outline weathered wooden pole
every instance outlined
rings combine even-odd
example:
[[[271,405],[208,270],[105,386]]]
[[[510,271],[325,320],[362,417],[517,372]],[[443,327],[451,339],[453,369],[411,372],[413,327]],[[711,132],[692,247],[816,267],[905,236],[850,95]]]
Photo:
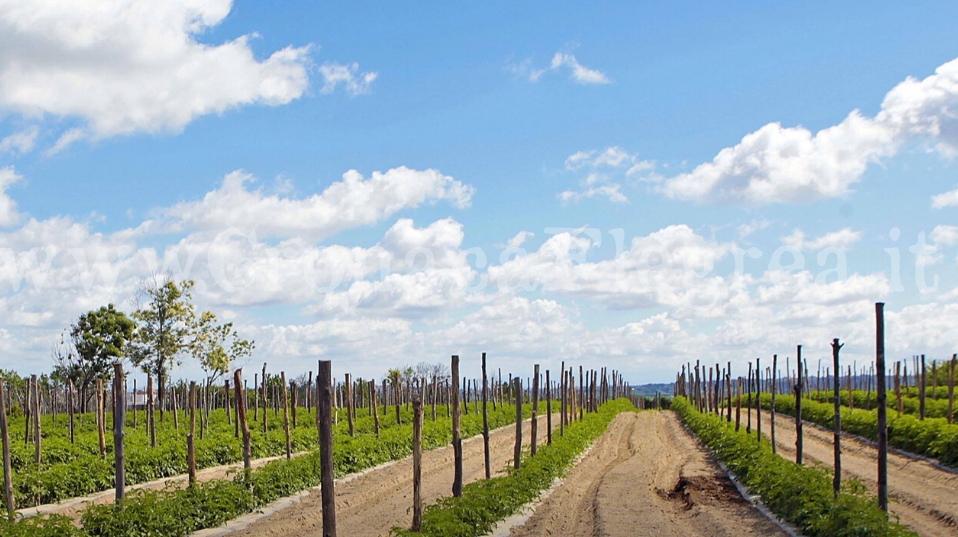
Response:
[[[153,378],[152,375],[148,375],[147,382],[147,424],[149,429],[151,445],[152,448],[156,448],[155,410],[155,404]]]
[[[727,423],[731,423],[732,419],[732,395],[731,372],[731,363],[730,360],[727,364],[726,374],[725,375],[726,385]]]
[[[33,402],[34,408],[32,409],[35,439],[35,463],[40,466],[41,460],[41,449],[42,439],[40,413],[40,390],[37,375],[31,375],[31,384],[33,392]],[[105,446],[104,451],[105,454]]]
[[[560,380],[561,388],[560,386],[561,400],[560,407],[561,411],[560,426],[560,436],[564,436],[564,431],[567,421],[567,393],[568,387],[567,378],[567,374],[564,366],[566,362],[562,361],[561,366],[561,376]]]
[[[757,432],[757,439],[761,442],[762,435],[761,412],[762,405],[761,398],[762,389],[761,382],[761,377],[760,358],[756,358],[755,378],[756,390],[756,400]]]
[[[251,466],[251,452],[250,431],[247,419],[247,413],[246,398],[243,393],[245,390],[242,378],[242,370],[241,368],[234,371],[234,386],[236,398],[237,420],[242,434],[244,469],[248,472]]]
[[[522,405],[523,399],[521,379],[519,376],[513,379],[514,385],[516,412],[516,428],[514,454],[514,468],[518,470],[521,464],[522,427],[523,416],[522,415]]]
[[[9,521],[15,521],[15,508],[12,483],[11,450],[6,411],[6,398],[4,386],[5,380],[0,375],[0,444],[2,444],[2,457],[4,488],[5,505]]]
[[[531,455],[535,456],[537,453],[538,412],[539,392],[539,364],[534,364],[534,373],[532,381],[532,412],[531,416],[532,420],[531,425]]]
[[[280,393],[283,410],[286,455],[287,459],[291,459],[292,452],[291,449],[290,424],[289,407],[289,400],[287,390],[286,376],[284,371],[281,371],[281,393]]]
[[[750,361],[749,364],[747,382],[747,413],[748,411],[747,419],[746,431],[749,437],[751,433],[752,417],[752,382],[753,380],[752,365]]]
[[[887,419],[887,403],[885,375],[885,355],[883,302],[875,304],[876,312],[876,340],[877,406],[877,414],[878,466],[878,507],[887,513],[888,507],[888,486],[887,463],[888,442]]]
[[[298,399],[298,384],[293,380],[290,384],[290,391],[292,399],[290,405],[292,417],[292,429],[295,430],[298,424],[297,415],[297,410],[299,402]]]
[[[956,367],[956,362],[958,362],[958,354],[953,354],[950,365],[948,393],[948,401],[947,420],[949,424],[953,423],[954,393]]]
[[[413,518],[411,527],[411,531],[416,532],[421,532],[423,503],[421,493],[422,457],[422,437],[423,415],[422,401],[418,395],[413,397]]]
[[[190,428],[187,437],[188,482],[190,486],[195,485],[196,479],[195,446],[196,422],[196,385],[195,381],[191,381],[189,386],[188,403],[189,418]]]
[[[114,435],[115,483],[115,501],[118,505],[123,499],[125,491],[125,452],[124,431],[126,412],[123,365],[117,361],[114,365],[114,381],[113,385],[114,403],[114,417],[113,421]]]
[[[374,421],[374,431],[378,438],[380,429],[380,420],[378,410],[378,405],[376,389],[376,383],[375,379],[369,381],[371,394],[373,411]]]
[[[332,418],[333,395],[331,361],[320,359],[318,376],[319,390],[318,408],[320,429],[320,456],[323,532],[323,537],[336,537],[335,493],[334,488],[334,470]]]
[[[263,418],[262,425],[263,433],[266,434],[268,430],[268,413],[269,407],[267,387],[268,383],[268,379],[266,371],[267,365],[264,361],[262,372],[262,387],[261,392],[263,412]]]
[[[925,417],[926,399],[926,386],[927,382],[926,375],[926,369],[925,356],[923,353],[920,358],[919,387],[919,419],[923,421]]]
[[[451,358],[451,384],[452,393],[449,395],[452,403],[452,425],[454,460],[454,479],[452,487],[452,492],[454,497],[461,497],[463,484],[463,456],[460,423],[462,407],[460,403],[459,384],[459,356],[454,354]]]
[[[797,359],[798,363],[797,374],[797,382],[794,388],[795,394],[795,416],[796,438],[796,462],[799,466],[803,464],[803,444],[802,400],[802,358],[801,354],[802,350],[802,345],[797,345]]]
[[[102,379],[98,379],[96,383],[97,401],[97,425],[99,445],[99,450],[101,457],[105,458],[106,454],[105,433],[105,399]]]
[[[349,435],[351,436],[355,436],[353,413],[354,409],[353,404],[353,396],[352,379],[351,374],[347,373],[345,376],[345,386],[344,384],[345,391],[347,416]]]
[[[547,369],[545,375],[546,383],[547,429],[547,445],[552,445],[552,388],[549,369],[548,371]]]
[[[771,419],[770,436],[773,454],[777,454],[776,435],[776,412],[775,405],[777,390],[777,354],[773,354],[773,358],[771,391],[771,398],[770,415]]]
[[[834,467],[833,494],[836,500],[840,492],[841,482],[841,425],[840,402],[840,381],[838,372],[840,372],[840,363],[839,353],[842,346],[837,337],[832,341],[833,361],[836,374],[834,376],[834,438],[833,442],[834,448]]]
[[[67,404],[69,420],[69,432],[71,445],[75,443],[74,402],[74,386],[72,380],[70,380],[67,385],[68,395],[68,399]]]
[[[487,480],[491,478],[490,444],[489,425],[487,411],[488,388],[487,365],[486,353],[484,351],[481,358],[482,380],[482,405],[483,427],[484,461],[485,475]]]
[[[735,426],[735,430],[737,433],[740,429],[741,419],[741,412],[743,395],[743,382],[741,376],[737,380],[737,392],[736,403]]]

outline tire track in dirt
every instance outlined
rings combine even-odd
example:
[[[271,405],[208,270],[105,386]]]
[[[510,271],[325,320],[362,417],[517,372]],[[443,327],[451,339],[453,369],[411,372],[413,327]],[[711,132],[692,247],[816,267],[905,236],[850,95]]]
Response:
[[[336,514],[337,530],[340,535],[367,537],[388,535],[392,526],[410,526],[412,519],[412,468],[411,457],[397,463],[368,473],[346,482],[336,484]],[[276,512],[230,534],[237,537],[250,536],[303,536],[322,535],[321,493],[317,488],[294,505]],[[433,503],[442,496],[450,496],[454,470],[454,458],[451,446],[423,452],[422,465],[422,496],[425,504]],[[515,429],[514,425],[490,433],[491,468],[497,473],[512,461],[515,439]],[[464,484],[485,478],[482,436],[463,441],[463,474]],[[539,416],[539,445],[544,444],[546,439],[546,416]],[[531,438],[531,419],[523,422],[523,441],[528,446]],[[554,416],[554,423],[558,423],[558,416]]]
[[[929,462],[915,459],[888,452],[889,510],[899,517],[901,523],[909,526],[921,535],[927,537],[953,537],[958,534],[958,475],[937,468]],[[852,476],[861,479],[871,492],[877,493],[877,449],[867,443],[842,435],[842,465],[843,477]],[[803,428],[803,460],[807,464],[821,464],[832,469],[834,459],[833,434],[806,422]],[[794,460],[796,435],[794,418],[777,413],[776,420],[776,442],[779,454]],[[771,417],[769,412],[762,410],[763,435],[769,436],[771,429]],[[743,423],[749,413],[744,412],[742,417]]]
[[[624,413],[617,417],[589,453],[539,507],[526,523],[512,531],[512,536],[525,537],[548,535],[584,537],[667,536],[784,536],[783,532],[742,498],[708,452],[683,428],[674,412]]]

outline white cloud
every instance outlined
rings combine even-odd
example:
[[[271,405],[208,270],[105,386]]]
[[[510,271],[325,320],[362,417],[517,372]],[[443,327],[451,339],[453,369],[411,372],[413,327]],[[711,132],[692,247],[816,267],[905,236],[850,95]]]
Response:
[[[737,229],[741,239],[745,239],[758,231],[766,228],[771,225],[770,221],[763,219],[761,220],[752,220],[751,222],[739,225]]]
[[[956,189],[948,192],[936,195],[932,197],[932,208],[939,209],[949,207],[958,207],[958,187]]]
[[[791,235],[782,238],[782,243],[792,249],[801,250],[821,250],[827,248],[836,248],[842,250],[848,250],[856,243],[860,241],[862,237],[862,231],[855,231],[850,228],[845,228],[838,231],[828,233],[811,240],[806,240],[806,235],[801,229],[795,229]]]
[[[534,237],[536,235],[532,232],[526,231],[521,231],[515,235],[515,236],[508,240],[507,246],[511,248],[518,248],[522,246],[527,240]]]
[[[377,79],[379,73],[373,72],[368,72],[360,73],[358,63],[354,62],[353,63],[344,65],[333,62],[328,62],[319,67],[319,70],[324,79],[324,83],[321,91],[325,94],[333,93],[339,85],[343,86],[349,95],[354,96],[369,93],[371,84]]]
[[[544,74],[564,69],[568,70],[571,79],[577,83],[585,85],[603,85],[613,82],[605,74],[598,70],[589,68],[581,64],[574,55],[562,52],[557,52],[552,59],[549,67],[540,69],[533,68],[531,59],[526,59],[521,62],[509,65],[507,69],[518,77],[525,78],[531,82],[538,82]]]
[[[930,234],[930,240],[937,245],[946,246],[952,246],[958,243],[958,226],[948,225],[937,225]]]
[[[804,127],[783,127],[778,123],[771,123],[744,137],[737,145],[721,150],[711,162],[703,163],[690,172],[672,177],[660,188],[669,197],[701,203],[728,203],[753,206],[777,203],[795,204],[845,196],[861,178],[869,164],[894,155],[905,140],[911,138],[932,140],[944,156],[958,155],[958,123],[954,111],[958,106],[958,58],[937,68],[936,73],[920,81],[912,78],[907,79],[888,92],[877,115],[873,118],[864,117],[856,109],[837,125],[813,133]],[[942,207],[957,202],[948,193],[933,200],[933,206]]]
[[[31,126],[7,136],[0,140],[0,155],[8,153],[22,155],[31,151],[35,144],[39,131],[38,127]]]
[[[605,166],[615,168],[636,162],[636,157],[617,146],[611,146],[600,152],[595,150],[585,151],[579,151],[567,158],[565,162],[565,166],[567,170],[574,170],[579,169],[585,166],[590,166],[596,168]],[[630,174],[649,169],[654,168],[654,163],[647,161],[643,161],[634,165],[629,171]]]
[[[227,175],[219,189],[209,192],[201,201],[181,203],[163,211],[163,216],[177,228],[197,228],[217,232],[230,228],[255,231],[262,236],[295,236],[321,239],[349,228],[373,224],[402,210],[447,200],[459,209],[469,207],[474,188],[435,170],[415,170],[400,166],[384,172],[375,172],[367,179],[354,169],[344,173],[342,181],[331,184],[322,193],[299,199],[266,194],[261,191],[250,191],[245,185],[254,179],[246,172],[236,171]]]
[[[300,97],[308,86],[309,47],[286,47],[258,60],[249,45],[254,33],[215,45],[199,41],[201,35],[222,23],[232,9],[231,0],[121,0],[93,3],[76,2],[0,0],[0,107],[34,119],[49,115],[79,119],[83,126],[70,136],[100,138],[137,132],[178,132],[197,117],[249,104],[282,105]],[[71,138],[65,138],[58,145],[65,146]]]
[[[614,203],[629,203],[628,199],[621,191],[621,185],[616,183],[600,184],[595,184],[602,181],[591,175],[586,181],[587,188],[581,191],[564,191],[559,193],[557,197],[562,203],[566,203],[598,197],[603,197]]]
[[[9,226],[15,224],[19,221],[20,217],[17,211],[17,207],[16,202],[12,200],[6,192],[9,186],[22,178],[15,170],[12,166],[0,168],[0,226]]]

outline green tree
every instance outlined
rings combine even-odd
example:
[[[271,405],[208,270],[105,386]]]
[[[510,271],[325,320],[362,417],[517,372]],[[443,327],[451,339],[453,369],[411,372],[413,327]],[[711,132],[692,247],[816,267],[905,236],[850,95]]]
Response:
[[[92,387],[97,380],[109,381],[113,373],[112,363],[124,356],[124,350],[134,334],[135,323],[121,311],[116,310],[113,303],[81,315],[69,329],[69,343],[62,341],[54,349],[55,366],[53,372],[54,378],[62,382],[71,381],[79,391],[81,411],[85,412]]]
[[[237,360],[251,354],[255,347],[255,342],[241,339],[231,323],[217,324],[217,317],[212,312],[206,311],[191,325],[192,339],[189,344],[188,349],[193,358],[197,360],[206,374],[206,384],[208,388],[229,370],[231,364]]]
[[[161,285],[155,279],[141,286],[137,299],[137,309],[132,317],[139,323],[129,354],[132,363],[146,373],[157,377],[158,384],[158,399],[162,420],[165,397],[165,381],[168,371],[180,363],[177,358],[189,345],[194,316],[194,308],[190,291],[194,285],[193,280],[185,280],[178,283],[170,280]]]

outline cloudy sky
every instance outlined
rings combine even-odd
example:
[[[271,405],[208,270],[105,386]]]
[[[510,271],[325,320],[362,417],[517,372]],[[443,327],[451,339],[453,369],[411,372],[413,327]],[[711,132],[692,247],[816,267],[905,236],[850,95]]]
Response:
[[[48,372],[52,343],[77,315],[112,301],[127,312],[143,279],[160,272],[197,280],[196,303],[235,323],[258,347],[251,361],[297,374],[330,357],[339,371],[378,376],[389,366],[463,356],[472,375],[481,351],[509,371],[597,362],[624,371],[632,382],[666,382],[686,360],[731,360],[736,368],[755,357],[790,356],[801,343],[813,369],[834,336],[846,341],[845,357],[863,362],[874,354],[874,301],[887,301],[889,354],[895,359],[921,353],[942,359],[958,350],[958,51],[954,38],[955,3],[771,2],[476,3],[254,2],[243,0],[112,0],[76,2],[0,0],[0,368]],[[179,374],[196,374],[196,367],[185,363]]]

